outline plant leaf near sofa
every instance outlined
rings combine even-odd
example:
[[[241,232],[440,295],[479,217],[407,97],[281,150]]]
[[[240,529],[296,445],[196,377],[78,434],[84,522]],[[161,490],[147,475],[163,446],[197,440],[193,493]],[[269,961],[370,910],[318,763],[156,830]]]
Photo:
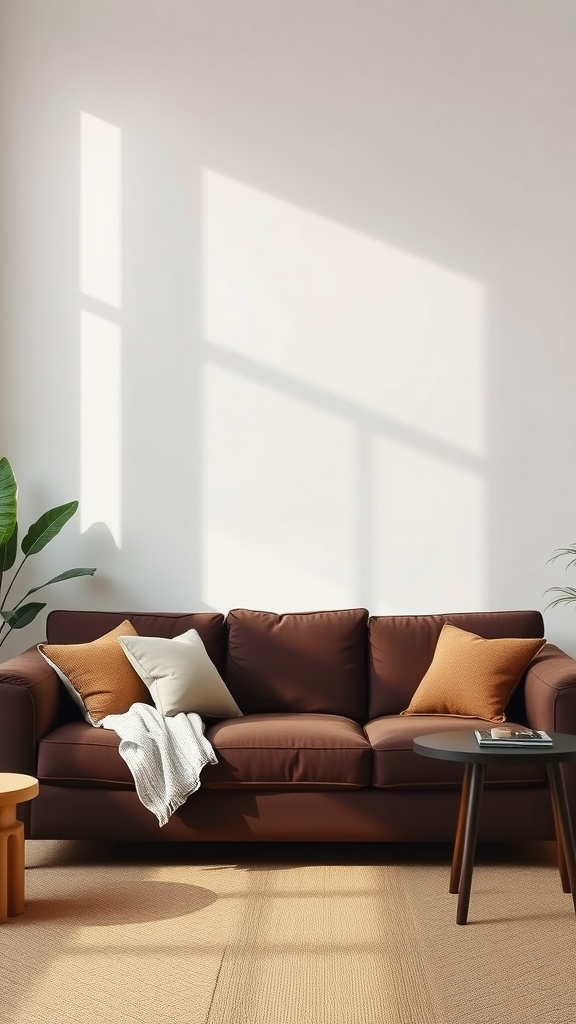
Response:
[[[97,569],[81,567],[68,570],[31,589],[10,609],[5,608],[8,597],[17,578],[28,558],[38,553],[57,536],[63,527],[75,514],[79,502],[75,500],[48,510],[30,526],[21,543],[22,559],[15,571],[0,603],[0,647],[4,642],[12,629],[21,629],[31,623],[45,606],[45,602],[23,602],[33,594],[50,585],[86,575],[93,576]],[[18,550],[18,527],[17,512],[18,488],[12,468],[7,458],[0,458],[0,597],[4,574],[14,568]]]
[[[564,604],[576,604],[576,588],[568,586],[564,587],[551,587],[546,590],[544,594],[555,594],[559,595],[552,599],[546,607],[551,608]],[[576,566],[576,543],[568,547],[556,549],[547,564],[553,563],[560,558],[566,557],[570,560],[566,563],[565,570]]]

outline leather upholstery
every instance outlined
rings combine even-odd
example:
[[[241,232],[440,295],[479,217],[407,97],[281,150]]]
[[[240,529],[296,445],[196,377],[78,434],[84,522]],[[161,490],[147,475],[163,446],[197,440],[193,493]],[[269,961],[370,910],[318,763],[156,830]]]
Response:
[[[463,764],[450,761],[424,758],[413,751],[412,742],[418,736],[433,732],[458,731],[462,729],[462,720],[452,716],[432,716],[421,715],[412,717],[388,716],[373,720],[365,726],[365,732],[373,750],[373,770],[372,785],[378,787],[421,787],[432,789],[445,785],[458,786],[462,783]],[[488,766],[485,782],[499,782],[505,785],[521,782],[545,784],[545,769],[532,765],[515,764],[507,766],[500,765]],[[467,729],[486,728],[487,723],[479,719],[466,719]]]
[[[372,772],[372,754],[369,742],[358,724],[342,716],[320,714],[296,713],[251,715],[240,719],[229,719],[209,727],[206,733],[217,754],[219,764],[205,767],[201,784],[209,788],[270,787],[308,788],[313,787],[358,787],[370,785]]]
[[[506,637],[533,638],[545,636],[542,615],[537,611],[461,613],[440,615],[400,616],[372,616],[368,622],[369,652],[369,719],[398,714],[405,710],[432,661],[441,629],[446,621],[462,629],[489,639]]]
[[[371,785],[372,756],[369,742],[358,724],[340,716],[321,715],[265,714],[225,720],[207,727],[206,734],[217,754],[219,764],[203,769],[202,787],[233,789],[249,786],[307,788],[314,786],[345,788]],[[70,722],[57,728],[40,742],[38,758],[38,777],[43,782],[133,787],[133,777],[118,751],[119,737],[114,731],[93,727],[84,722]]]
[[[128,617],[140,634],[172,637],[195,627],[246,717],[206,724],[219,761],[203,770],[201,787],[162,829],[139,801],[130,772],[119,754],[117,734],[88,725],[65,703],[63,686],[35,648],[0,666],[0,771],[17,770],[40,777],[40,795],[22,810],[29,838],[61,838],[183,840],[449,841],[454,836],[462,765],[417,756],[412,750],[412,739],[423,732],[474,727],[475,720],[429,716],[400,717],[432,659],[437,638],[445,621],[488,638],[507,636],[530,637],[542,636],[542,617],[537,611],[418,616],[369,616],[365,608],[285,614],[236,609],[225,618],[219,613],[52,612],[48,618],[48,640],[53,643],[81,643],[96,639]],[[554,835],[548,790],[542,774],[524,766],[505,771],[492,767],[482,802],[479,839],[550,839]],[[549,644],[531,663],[507,710],[507,719],[536,728],[576,733],[576,661]],[[576,764],[563,768],[572,812],[576,809]]]
[[[211,659],[220,673],[224,673],[226,657],[226,633],[223,614],[213,612],[189,613],[156,613],[53,610],[49,613],[46,624],[47,642],[55,644],[69,644],[90,642],[104,635],[128,618],[139,635],[173,638],[193,628],[197,630]]]
[[[293,712],[342,715],[363,723],[367,714],[366,675],[366,652],[368,612],[364,609],[354,609],[284,614],[238,609],[228,613],[228,654],[226,682],[235,699],[245,714],[269,712]]]

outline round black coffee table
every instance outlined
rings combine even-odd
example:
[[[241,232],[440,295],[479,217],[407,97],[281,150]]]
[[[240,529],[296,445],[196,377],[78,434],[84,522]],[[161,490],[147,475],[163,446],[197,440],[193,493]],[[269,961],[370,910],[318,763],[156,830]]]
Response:
[[[486,764],[542,763],[545,767],[550,791],[557,846],[559,868],[563,891],[571,894],[576,912],[576,856],[573,832],[561,765],[564,761],[576,761],[576,735],[548,733],[553,741],[552,746],[523,748],[513,747],[492,748],[480,747],[472,729],[460,733],[448,732],[431,733],[414,738],[413,751],[426,757],[463,762],[465,766],[451,869],[449,893],[458,893],[457,924],[466,924],[468,913],[473,867]]]

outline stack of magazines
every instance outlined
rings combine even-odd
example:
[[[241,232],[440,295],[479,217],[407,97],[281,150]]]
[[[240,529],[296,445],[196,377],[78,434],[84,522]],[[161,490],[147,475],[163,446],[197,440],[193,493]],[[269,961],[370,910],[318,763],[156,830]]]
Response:
[[[502,726],[484,730],[475,730],[475,736],[480,746],[493,747],[528,747],[551,746],[553,742],[551,738],[546,732],[517,726]]]

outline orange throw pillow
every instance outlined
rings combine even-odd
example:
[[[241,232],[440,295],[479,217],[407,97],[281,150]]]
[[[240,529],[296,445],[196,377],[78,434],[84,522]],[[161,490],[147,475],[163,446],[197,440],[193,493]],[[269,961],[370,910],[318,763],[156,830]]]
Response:
[[[546,642],[544,638],[532,639],[510,638],[486,639],[446,623],[442,628],[431,665],[423,678],[403,715],[446,715],[479,718],[494,722],[505,722],[505,708],[524,670]]]
[[[90,724],[97,726],[101,720],[109,714],[123,714],[136,702],[151,704],[151,697],[148,689],[128,661],[118,640],[121,635],[138,636],[137,632],[129,621],[125,621],[105,635],[89,643],[58,645],[43,643],[38,645],[38,649],[49,664],[53,667]]]

